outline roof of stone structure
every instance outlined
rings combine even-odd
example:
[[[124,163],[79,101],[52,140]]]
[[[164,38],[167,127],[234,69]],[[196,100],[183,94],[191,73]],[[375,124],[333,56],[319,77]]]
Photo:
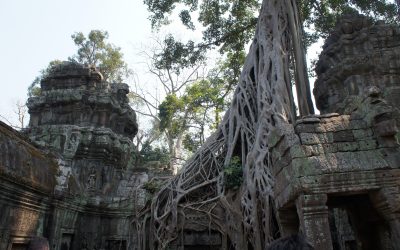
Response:
[[[36,147],[23,135],[11,128],[11,127],[0,121],[0,178],[6,178],[9,180],[16,180],[20,183],[24,183],[34,188],[48,192],[52,192],[56,183],[55,176],[58,170],[58,166],[56,161],[53,156]]]
[[[71,77],[75,76],[79,77],[83,76],[94,77],[99,78],[97,79],[102,80],[104,79],[101,73],[95,66],[91,65],[86,65],[75,62],[65,61],[63,61],[63,62],[59,64],[54,66],[50,71],[50,74],[45,78],[56,78]]]
[[[370,86],[374,86],[382,88],[383,96],[392,105],[396,106],[400,90],[398,84],[400,81],[400,28],[395,25],[388,25],[381,22],[374,23],[368,18],[361,15],[348,15],[343,17],[336,27],[334,32],[326,39],[316,67],[317,78],[314,87],[314,93],[317,107],[323,113],[335,112],[348,114],[355,108],[354,105],[361,102],[366,95],[363,91]]]
[[[102,76],[98,69],[92,66],[83,65],[72,62],[64,62],[59,65],[55,66],[45,78],[41,82],[41,95],[30,98],[27,103],[31,117],[29,127],[32,128],[45,125],[76,125],[82,127],[103,127],[112,129],[117,134],[132,138],[136,135],[138,128],[136,120],[136,114],[130,106],[127,96],[129,92],[129,86],[123,83],[111,84],[104,81]]]

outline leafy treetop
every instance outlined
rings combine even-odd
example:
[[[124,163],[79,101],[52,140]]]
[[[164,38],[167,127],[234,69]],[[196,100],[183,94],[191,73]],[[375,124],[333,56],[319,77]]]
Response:
[[[168,41],[171,45],[166,47],[165,51],[159,54],[159,61],[162,66],[166,59],[173,60],[179,65],[181,56],[186,58],[182,66],[184,67],[188,60],[193,64],[194,60],[203,60],[205,51],[215,48],[219,48],[220,53],[227,55],[226,63],[232,69],[240,68],[243,63],[242,57],[245,49],[245,45],[249,43],[253,36],[257,22],[258,10],[261,4],[261,0],[143,0],[151,14],[149,18],[153,28],[158,28],[169,23],[172,13],[178,11],[180,20],[188,29],[193,30],[197,28],[193,19],[198,14],[197,22],[202,26],[203,38],[201,42],[188,41],[187,46],[169,37]],[[333,28],[338,17],[343,14],[354,13],[361,13],[376,19],[384,19],[388,22],[395,22],[397,17],[397,6],[392,1],[386,0],[296,0],[302,22],[305,29],[304,42],[307,46],[317,41],[319,37],[326,38],[328,34]],[[241,70],[234,70],[233,79],[237,80]],[[178,48],[186,53],[171,53]]]
[[[29,86],[28,89],[28,97],[37,96],[39,96],[41,93],[40,84],[41,80],[48,76],[54,68],[56,66],[62,63],[62,61],[60,60],[54,60],[50,62],[49,62],[48,66],[44,69],[40,70],[40,73]]]
[[[77,54],[74,55],[68,58],[68,61],[89,65],[94,65],[100,69],[105,81],[120,83],[132,73],[128,68],[127,64],[123,59],[123,55],[120,48],[115,46],[112,44],[107,42],[109,32],[97,30],[91,30],[87,37],[81,32],[74,33],[71,37],[77,48]],[[35,78],[31,85],[28,88],[28,97],[40,95],[40,81],[48,75],[55,66],[63,62],[60,60],[52,60],[45,69],[41,70],[39,76]]]
[[[125,78],[129,76],[130,72],[125,61],[123,59],[123,55],[120,47],[117,47],[110,43],[105,42],[109,38],[108,32],[99,30],[91,30],[87,37],[81,32],[77,32],[71,36],[73,41],[78,48],[77,54],[69,58],[69,61],[75,61],[82,64],[90,65],[94,65],[99,68],[104,77],[105,80],[111,82],[122,82]]]

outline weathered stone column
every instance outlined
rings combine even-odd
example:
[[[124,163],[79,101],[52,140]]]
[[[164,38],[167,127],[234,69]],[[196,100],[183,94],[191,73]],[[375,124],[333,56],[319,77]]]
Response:
[[[294,206],[293,209],[289,208],[290,209],[280,209],[278,212],[278,217],[280,226],[280,230],[283,238],[284,237],[289,236],[298,233],[299,229],[299,223],[297,215],[296,209]]]
[[[392,245],[392,249],[396,250],[400,250],[400,196],[399,187],[391,187],[389,188],[385,188],[371,194],[370,195],[372,202],[374,206],[387,222],[389,226],[390,234],[390,241]]]
[[[326,206],[327,198],[327,194],[315,194],[311,195],[300,195],[296,202],[297,210],[299,217],[300,226],[300,230],[311,244],[313,245],[316,250],[332,250],[332,243],[330,230],[328,218],[328,207]]]

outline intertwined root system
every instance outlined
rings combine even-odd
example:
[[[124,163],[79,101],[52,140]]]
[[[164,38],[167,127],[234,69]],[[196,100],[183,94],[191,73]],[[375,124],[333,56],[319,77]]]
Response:
[[[271,164],[269,154],[269,140],[272,132],[293,122],[295,115],[295,111],[291,88],[293,81],[291,74],[297,79],[302,79],[304,58],[298,58],[302,53],[297,50],[302,47],[298,40],[299,33],[295,4],[290,0],[265,0],[261,10],[254,40],[247,58],[231,105],[218,129],[185,165],[181,171],[154,197],[150,209],[139,217],[136,224],[139,234],[141,249],[145,243],[144,234],[150,234],[150,248],[164,249],[172,242],[180,237],[187,215],[198,214],[209,219],[205,222],[200,219],[199,225],[216,230],[229,238],[232,245],[237,249],[247,249],[249,243],[257,250],[265,248],[265,244],[271,241],[271,220],[274,215],[272,201],[274,182],[270,172]],[[243,185],[237,190],[226,190],[224,186],[223,169],[236,156],[241,159],[243,170]]]

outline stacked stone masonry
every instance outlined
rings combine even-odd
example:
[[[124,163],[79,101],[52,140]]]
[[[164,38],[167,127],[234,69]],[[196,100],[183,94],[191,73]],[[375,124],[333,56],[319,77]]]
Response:
[[[65,62],[53,69],[51,73],[41,81],[41,94],[28,100],[28,106],[31,117],[29,127],[21,134],[4,124],[0,123],[0,249],[27,249],[29,243],[39,237],[45,237],[51,249],[69,250],[74,249],[132,249],[130,233],[131,221],[135,212],[141,209],[145,202],[145,191],[139,187],[148,180],[147,170],[134,165],[132,140],[137,132],[136,115],[129,105],[127,96],[129,89],[126,84],[110,84],[103,81],[101,73],[96,68]]]
[[[399,225],[400,183],[400,153],[398,124],[400,99],[396,97],[400,85],[399,55],[399,27],[380,23],[373,24],[364,16],[346,16],[325,44],[317,66],[317,77],[314,92],[321,115],[313,115],[297,120],[295,125],[277,129],[274,133],[270,147],[272,157],[275,180],[274,193],[282,234],[303,233],[316,249],[400,249]]]
[[[265,160],[271,162],[271,174],[273,178],[272,193],[272,209],[277,217],[277,238],[295,234],[303,235],[318,250],[375,249],[393,250],[400,249],[400,134],[398,128],[400,124],[399,99],[400,79],[400,27],[379,22],[375,23],[362,16],[345,16],[338,24],[335,30],[327,40],[316,68],[317,77],[314,90],[317,106],[322,114],[311,115],[280,123],[267,132],[268,153]],[[248,237],[241,230],[246,224],[230,225],[231,219],[226,217],[227,212],[216,209],[212,214],[224,223],[217,226],[213,225],[214,221],[194,211],[183,216],[184,225],[177,224],[178,237],[168,246],[172,249],[238,249],[227,235],[229,233],[242,232],[238,237],[247,240],[243,249],[265,249],[260,246],[252,246]],[[257,83],[252,60],[248,61],[248,76],[244,70],[242,77],[252,79],[251,84],[265,84]],[[144,249],[149,249],[152,244],[152,234],[145,240]],[[271,95],[286,93],[271,91]],[[147,217],[146,223],[150,223],[151,219]],[[249,219],[258,218],[254,214]],[[255,54],[249,54],[251,60]]]
[[[321,114],[304,117],[291,124],[282,125],[269,133],[268,144],[274,180],[273,199],[281,236],[302,232],[316,249],[400,249],[400,162],[399,131],[400,113],[398,109],[400,102],[400,30],[398,26],[373,23],[363,16],[346,16],[327,40],[317,66],[317,78],[314,93]],[[144,189],[139,188],[152,174],[134,165],[132,139],[137,131],[136,117],[127,100],[128,86],[123,84],[109,84],[103,81],[100,73],[94,68],[71,63],[63,63],[41,82],[41,95],[30,99],[28,105],[31,118],[29,127],[22,135],[0,122],[0,249],[26,249],[29,242],[36,237],[46,237],[51,249],[135,249],[133,242],[150,240],[149,235],[136,240],[132,221],[136,212],[143,208],[145,201]],[[190,249],[228,249],[226,236],[206,226],[209,219],[195,214],[187,216],[181,242],[173,242],[170,249],[180,249],[184,246]]]

